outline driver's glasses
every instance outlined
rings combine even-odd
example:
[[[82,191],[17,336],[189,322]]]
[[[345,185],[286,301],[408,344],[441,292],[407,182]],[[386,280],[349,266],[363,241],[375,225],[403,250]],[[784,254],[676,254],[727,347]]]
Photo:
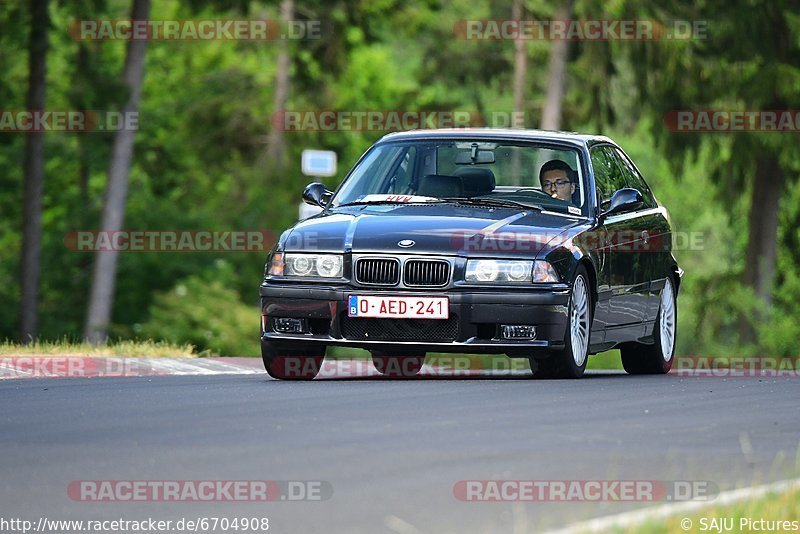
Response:
[[[563,188],[571,183],[569,180],[561,179],[553,181],[547,180],[542,181],[542,185],[544,189],[549,189],[553,187],[553,186],[557,186],[559,188]]]

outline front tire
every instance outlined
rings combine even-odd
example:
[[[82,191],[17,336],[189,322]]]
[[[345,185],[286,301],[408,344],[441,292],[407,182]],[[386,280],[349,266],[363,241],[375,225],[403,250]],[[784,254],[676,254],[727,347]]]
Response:
[[[584,266],[580,265],[577,269],[570,296],[568,311],[568,322],[564,350],[556,352],[544,359],[529,358],[531,370],[536,378],[580,378],[584,374],[588,359],[589,340],[592,321],[592,293],[587,272]]]
[[[628,374],[667,374],[671,368],[674,359],[677,319],[677,305],[676,298],[671,277],[668,276],[661,293],[659,310],[654,326],[654,344],[650,345],[636,343],[621,347],[621,356],[623,367]]]
[[[324,359],[326,348],[322,347],[299,349],[285,349],[267,341],[261,341],[262,358],[266,371],[272,378],[284,380],[311,380],[316,377],[321,369]]]

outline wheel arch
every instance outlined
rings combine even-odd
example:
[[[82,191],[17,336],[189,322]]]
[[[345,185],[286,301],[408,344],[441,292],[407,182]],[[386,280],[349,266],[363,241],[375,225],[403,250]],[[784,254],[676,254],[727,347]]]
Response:
[[[587,257],[585,256],[578,261],[578,266],[583,266],[587,273],[589,279],[588,281],[590,285],[590,294],[592,301],[592,321],[594,318],[594,314],[598,299],[597,280],[597,274],[593,262]]]
[[[675,287],[675,293],[677,297],[679,291],[682,279],[683,271],[677,264],[673,264],[670,268],[669,274],[672,276],[672,281]]]

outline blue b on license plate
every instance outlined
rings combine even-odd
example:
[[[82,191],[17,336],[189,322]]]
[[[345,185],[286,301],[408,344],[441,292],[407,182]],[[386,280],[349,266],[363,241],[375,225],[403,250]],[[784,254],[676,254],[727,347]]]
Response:
[[[447,297],[391,296],[376,296],[350,295],[348,301],[348,317],[378,318],[407,318],[430,319],[449,319],[449,301]]]

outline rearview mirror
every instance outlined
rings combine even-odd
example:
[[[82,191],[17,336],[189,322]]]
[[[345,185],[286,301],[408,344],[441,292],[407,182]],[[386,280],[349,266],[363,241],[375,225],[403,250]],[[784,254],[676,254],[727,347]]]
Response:
[[[616,191],[611,197],[608,208],[599,215],[602,218],[613,214],[636,210],[641,207],[643,203],[643,196],[637,189],[631,188],[623,188]]]
[[[324,208],[328,200],[332,194],[332,192],[326,188],[324,184],[317,182],[308,185],[303,192],[302,196],[302,200],[307,204]]]
[[[482,164],[491,164],[495,163],[495,155],[493,151],[489,150],[477,150],[458,152],[455,157],[455,164],[459,165]]]

